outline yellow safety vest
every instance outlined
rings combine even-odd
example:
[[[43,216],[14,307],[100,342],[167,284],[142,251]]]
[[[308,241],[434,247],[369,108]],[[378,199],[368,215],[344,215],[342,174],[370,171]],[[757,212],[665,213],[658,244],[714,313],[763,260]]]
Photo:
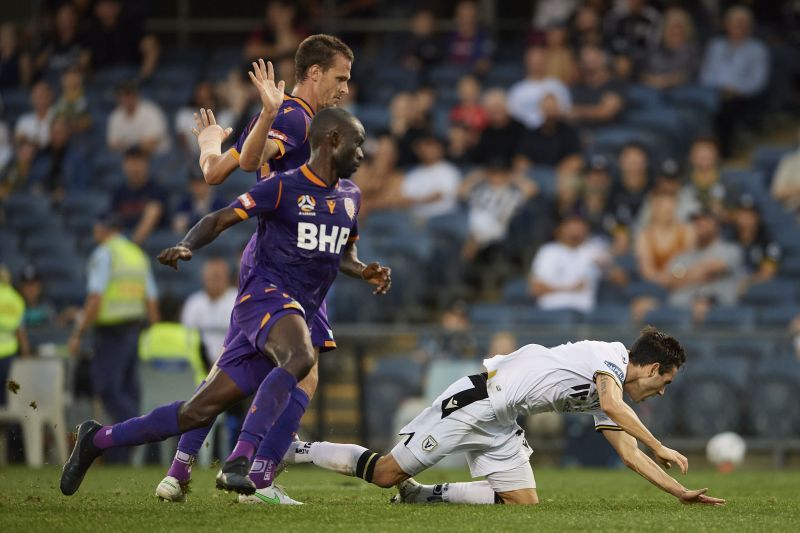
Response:
[[[15,355],[19,350],[17,332],[23,320],[25,309],[25,303],[23,298],[17,292],[14,288],[6,284],[0,284],[0,358],[5,358]]]
[[[102,298],[101,305],[96,321],[97,325],[111,325],[142,320],[146,318],[146,280],[149,270],[149,263],[147,258],[140,248],[120,234],[111,238],[104,244],[111,253],[111,267],[110,278]]]
[[[153,325],[141,333],[139,340],[139,357],[141,361],[160,360],[186,360],[194,371],[196,380],[198,384],[206,377],[206,370],[202,360],[200,335],[197,330],[188,328],[179,323],[171,322],[161,322]]]

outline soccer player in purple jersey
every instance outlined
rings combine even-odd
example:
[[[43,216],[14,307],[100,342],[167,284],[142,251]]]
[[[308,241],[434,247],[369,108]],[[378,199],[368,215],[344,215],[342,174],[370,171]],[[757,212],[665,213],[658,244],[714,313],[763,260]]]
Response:
[[[315,111],[335,105],[347,92],[353,55],[348,46],[334,36],[319,34],[308,37],[301,43],[295,56],[297,82],[291,96],[285,95],[279,108],[275,111],[276,86],[272,64],[260,60],[249,74],[262,100],[262,111],[252,119],[232,148],[222,155],[221,144],[231,132],[217,125],[212,110],[201,109],[195,130],[201,149],[200,164],[207,182],[218,185],[238,167],[255,172],[257,181],[273,173],[300,167],[309,158],[308,128]],[[318,378],[316,365],[300,383],[284,413],[262,441],[253,463],[251,478],[261,493],[241,501],[267,502],[296,503],[279,489],[267,490],[279,472],[279,465],[297,430],[306,408],[317,387]],[[191,475],[191,466],[211,428],[210,426],[191,431],[181,437],[173,462],[166,476],[157,486],[156,495],[161,499],[174,502],[184,502]],[[335,349],[336,343],[328,320],[326,305],[324,301],[309,323],[312,343],[317,354]],[[242,256],[239,278],[240,289],[253,265],[255,238],[251,238]],[[233,318],[224,345],[228,345],[236,338],[238,327]]]
[[[259,216],[254,264],[232,313],[240,330],[235,339],[227,346],[205,383],[189,400],[162,406],[143,416],[105,427],[92,420],[80,423],[75,446],[63,469],[60,486],[63,495],[75,494],[93,461],[109,448],[155,442],[209,424],[217,414],[251,394],[256,394],[237,443],[216,477],[217,488],[251,495],[257,490],[248,475],[251,461],[264,434],[282,414],[298,384],[317,363],[308,325],[339,271],[377,286],[374,293],[383,294],[391,288],[391,270],[375,262],[367,265],[359,260],[355,241],[358,236],[357,214],[360,207],[360,190],[349,178],[363,158],[364,129],[358,120],[342,108],[328,108],[317,113],[310,126],[311,157],[305,166],[263,179],[226,208],[205,216],[177,245],[160,252],[159,262],[177,268],[178,261],[191,259],[193,251],[213,241],[221,232],[251,216]]]

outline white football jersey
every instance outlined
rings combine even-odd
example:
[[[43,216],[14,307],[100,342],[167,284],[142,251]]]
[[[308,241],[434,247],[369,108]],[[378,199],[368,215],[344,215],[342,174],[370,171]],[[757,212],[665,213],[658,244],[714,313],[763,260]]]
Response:
[[[505,424],[513,424],[518,416],[546,412],[576,412],[594,414],[596,429],[619,427],[600,408],[599,397],[594,380],[598,373],[606,374],[614,378],[622,388],[624,382],[628,361],[628,351],[621,342],[580,341],[549,348],[533,344],[527,345],[508,355],[497,355],[483,361],[489,373],[487,387],[489,398],[498,420]]]

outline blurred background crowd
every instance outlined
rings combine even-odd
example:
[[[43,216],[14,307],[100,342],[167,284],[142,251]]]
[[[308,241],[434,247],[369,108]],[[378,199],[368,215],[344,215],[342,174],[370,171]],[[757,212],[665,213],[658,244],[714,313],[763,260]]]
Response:
[[[339,279],[327,300],[341,353],[357,352],[355,392],[349,392],[345,355],[330,358],[328,374],[342,386],[328,392],[327,410],[357,398],[360,435],[382,442],[391,440],[392,413],[410,396],[440,389],[433,364],[475,365],[484,353],[505,353],[525,342],[553,344],[585,336],[631,339],[637,325],[651,323],[685,338],[691,355],[722,371],[725,385],[712,400],[723,406],[738,398],[753,370],[778,361],[776,372],[762,376],[766,388],[800,358],[800,153],[797,148],[800,101],[800,7],[793,1],[569,0],[424,2],[281,0],[239,7],[240,18],[213,2],[125,2],[118,0],[44,0],[25,6],[4,6],[0,34],[0,253],[5,285],[18,291],[25,311],[8,311],[3,325],[17,340],[7,355],[91,354],[85,338],[69,339],[93,285],[90,257],[116,233],[124,235],[150,258],[179,239],[202,216],[225,205],[253,183],[253,176],[238,171],[220,186],[207,186],[198,167],[193,113],[205,106],[235,138],[261,106],[246,74],[251,59],[270,58],[291,90],[294,51],[305,35],[335,32],[356,54],[346,107],[362,120],[367,131],[366,160],[354,178],[362,190],[360,256],[393,267],[394,289],[386,299],[372,298],[353,280]],[[219,353],[233,302],[239,254],[255,226],[241,223],[176,272],[153,264],[148,280],[148,308],[141,321],[178,323],[200,334],[203,363],[207,368]],[[658,412],[665,433],[692,437],[727,428],[762,437],[800,433],[800,411],[787,412],[776,396],[771,411],[755,413],[737,404],[719,418],[688,420],[676,415],[677,403]],[[320,432],[337,424],[311,413]]]

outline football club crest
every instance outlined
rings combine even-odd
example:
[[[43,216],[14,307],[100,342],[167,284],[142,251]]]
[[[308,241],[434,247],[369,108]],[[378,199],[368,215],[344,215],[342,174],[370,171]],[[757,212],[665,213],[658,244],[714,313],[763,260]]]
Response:
[[[351,220],[354,219],[356,213],[356,209],[354,201],[350,198],[345,198],[344,203],[345,209],[347,214]]]
[[[308,195],[300,195],[297,200],[297,204],[300,209],[301,213],[313,213],[316,205],[316,200],[312,196]]]
[[[429,452],[433,450],[439,443],[430,435],[425,438],[426,439],[422,442],[421,447],[424,451]]]

